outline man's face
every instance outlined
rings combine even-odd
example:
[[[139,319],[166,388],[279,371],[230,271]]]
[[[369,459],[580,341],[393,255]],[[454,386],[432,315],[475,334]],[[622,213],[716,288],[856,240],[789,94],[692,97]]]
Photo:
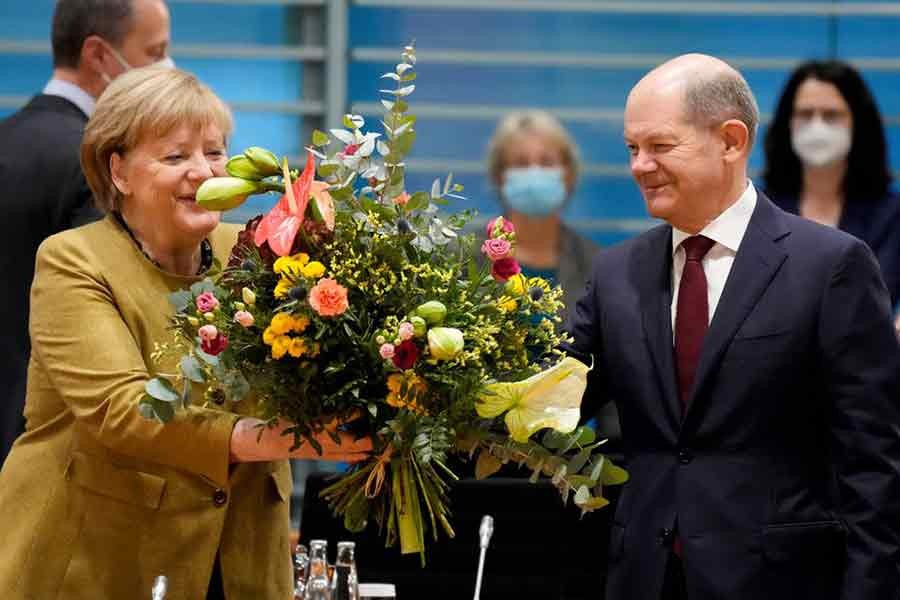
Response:
[[[149,65],[165,58],[168,54],[170,39],[170,20],[168,8],[163,0],[133,0],[134,13],[132,19],[132,26],[118,49],[124,60],[133,68]]]
[[[676,227],[694,233],[715,216],[718,198],[727,188],[725,166],[722,156],[725,146],[723,139],[713,129],[687,123],[684,116],[682,86],[669,85],[659,89],[636,88],[628,98],[625,114],[624,138],[630,157],[630,170],[642,194],[650,215],[667,221]]]

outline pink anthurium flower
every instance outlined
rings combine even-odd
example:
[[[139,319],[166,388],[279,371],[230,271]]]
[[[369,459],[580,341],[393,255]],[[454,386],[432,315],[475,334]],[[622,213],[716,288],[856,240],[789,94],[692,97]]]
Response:
[[[266,241],[277,256],[286,256],[290,254],[295,238],[304,219],[304,215],[310,198],[310,190],[315,170],[315,162],[312,154],[308,153],[305,167],[299,178],[291,184],[287,161],[283,162],[284,178],[286,183],[285,193],[271,211],[264,216],[257,227],[255,234],[254,241],[257,246],[262,246]]]

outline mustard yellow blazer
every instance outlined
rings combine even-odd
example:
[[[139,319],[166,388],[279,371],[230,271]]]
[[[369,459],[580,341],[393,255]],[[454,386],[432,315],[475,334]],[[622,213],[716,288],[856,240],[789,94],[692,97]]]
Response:
[[[166,425],[143,418],[136,409],[146,381],[157,370],[174,374],[175,364],[156,366],[150,359],[155,344],[170,340],[168,294],[197,280],[164,272],[147,259],[114,217],[49,237],[39,249],[32,292],[30,328],[32,347],[26,406],[27,430],[15,443],[0,475],[0,596],[5,600],[149,598],[154,577],[163,573],[169,580],[168,600],[202,600],[206,594],[215,557],[218,551],[228,599],[288,599],[292,597],[288,502],[292,483],[287,461],[229,466],[229,442],[237,411],[249,411],[252,406],[222,406],[223,410],[195,407]],[[221,225],[209,236],[215,255],[224,263],[237,234],[235,226]]]

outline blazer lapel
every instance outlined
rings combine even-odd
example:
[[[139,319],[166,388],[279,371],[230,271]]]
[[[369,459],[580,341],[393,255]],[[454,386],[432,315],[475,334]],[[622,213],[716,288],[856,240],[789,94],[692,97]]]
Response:
[[[697,400],[703,397],[701,392],[740,326],[771,282],[787,256],[777,241],[790,232],[778,216],[779,210],[760,192],[755,210],[734,261],[703,345],[688,409],[685,418],[686,422],[698,413]]]
[[[678,432],[681,419],[681,406],[678,396],[674,360],[673,337],[671,321],[671,266],[672,262],[671,241],[671,226],[658,227],[657,234],[648,239],[638,257],[637,268],[633,271],[641,276],[638,283],[642,321],[647,340],[647,345],[656,368],[663,397],[659,399],[672,431]]]

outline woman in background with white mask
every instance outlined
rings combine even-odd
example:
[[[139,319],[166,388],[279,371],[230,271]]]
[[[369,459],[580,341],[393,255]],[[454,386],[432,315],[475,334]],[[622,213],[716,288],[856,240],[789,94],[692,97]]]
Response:
[[[782,208],[826,225],[839,228],[866,242],[877,256],[893,302],[900,303],[900,200],[890,189],[891,180],[884,129],[876,103],[859,73],[849,65],[838,61],[813,61],[802,64],[794,71],[784,89],[765,139],[766,166],[763,174],[766,193]],[[897,323],[900,332],[900,316]]]

